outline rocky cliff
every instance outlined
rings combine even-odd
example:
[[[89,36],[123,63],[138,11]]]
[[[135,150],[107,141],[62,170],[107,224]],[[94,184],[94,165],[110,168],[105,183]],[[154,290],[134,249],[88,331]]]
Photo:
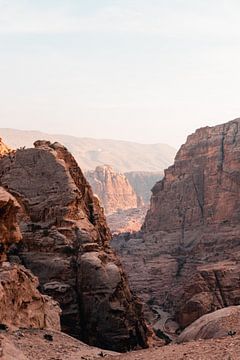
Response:
[[[60,330],[60,309],[56,302],[46,295],[41,295],[37,288],[39,284],[38,279],[22,266],[15,264],[11,264],[7,262],[8,258],[17,259],[14,255],[17,245],[22,238],[20,230],[17,221],[17,216],[21,209],[20,205],[15,198],[0,186],[0,323],[10,327],[15,327],[40,328]]]
[[[132,208],[136,208],[141,205],[141,199],[137,195],[133,189],[125,175],[114,171],[112,167],[107,165],[96,167],[95,171],[88,171],[86,174],[87,179],[91,185],[94,192],[99,198],[105,210],[106,214],[114,213],[118,210],[124,210]]]
[[[141,304],[131,293],[126,277],[118,260],[109,246],[111,236],[104,217],[103,211],[72,155],[61,144],[42,141],[36,141],[35,148],[18,150],[14,153],[0,159],[0,185],[8,191],[17,201],[21,208],[17,218],[22,237],[20,244],[14,251],[20,258],[26,267],[32,271],[39,279],[41,292],[52,297],[59,302],[62,310],[61,324],[63,330],[92,344],[111,349],[125,351],[135,347],[147,345],[146,328],[142,315]]]
[[[240,118],[225,124],[213,127],[206,127],[198,130],[187,138],[187,142],[180,149],[175,159],[174,165],[168,168],[163,179],[154,186],[150,209],[146,217],[141,234],[120,243],[116,241],[115,245],[122,257],[134,288],[150,306],[158,306],[179,322],[181,327],[185,327],[201,316],[212,311],[231,305],[238,305],[240,301],[239,279],[240,269],[239,261],[240,257],[240,186],[240,134],[239,130]]]

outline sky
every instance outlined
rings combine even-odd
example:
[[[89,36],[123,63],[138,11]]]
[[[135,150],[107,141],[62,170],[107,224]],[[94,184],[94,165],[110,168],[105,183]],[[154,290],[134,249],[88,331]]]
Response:
[[[130,140],[145,143],[155,143],[162,142],[177,147],[185,141],[187,136],[199,127],[221,123],[240,116],[240,100],[239,96],[240,76],[240,29],[239,22],[240,0],[58,0],[0,0],[0,127],[26,129],[88,137]]]

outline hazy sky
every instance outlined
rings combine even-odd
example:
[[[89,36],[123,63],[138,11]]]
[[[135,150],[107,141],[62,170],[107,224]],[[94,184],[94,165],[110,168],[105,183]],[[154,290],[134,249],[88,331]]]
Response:
[[[132,140],[146,143],[163,142],[176,146],[185,141],[187,134],[202,126],[220,123],[240,116],[240,27],[239,22],[240,0],[58,0],[0,0],[0,127],[10,127],[24,129],[34,129],[55,133],[61,133],[83,136]]]

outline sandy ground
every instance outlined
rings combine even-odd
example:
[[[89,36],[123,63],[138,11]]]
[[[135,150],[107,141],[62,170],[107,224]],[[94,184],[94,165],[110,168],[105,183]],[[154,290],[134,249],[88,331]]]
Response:
[[[0,359],[3,360],[96,360],[102,358],[106,360],[199,360],[240,360],[240,335],[220,339],[204,340],[195,341],[183,344],[171,344],[166,346],[144,350],[123,354],[118,354],[89,346],[62,333],[43,330],[17,330],[19,331],[0,332]],[[52,336],[52,342],[45,338],[46,334]]]
[[[19,331],[5,332],[0,332],[0,340],[1,344],[0,351],[0,359],[3,360],[88,360],[104,358],[108,354],[115,354],[110,352],[89,346],[63,333],[44,330],[17,330]],[[52,342],[44,338],[46,334],[52,336]]]
[[[194,341],[192,342],[178,345],[176,344],[170,345],[155,349],[151,349],[124,354],[116,357],[109,356],[105,357],[105,360],[173,360],[240,360],[240,335],[235,337],[228,337],[223,339],[205,340]]]

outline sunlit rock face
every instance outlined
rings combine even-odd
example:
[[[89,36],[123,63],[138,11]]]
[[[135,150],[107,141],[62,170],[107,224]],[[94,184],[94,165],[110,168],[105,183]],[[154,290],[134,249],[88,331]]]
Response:
[[[141,305],[138,299],[133,296],[129,288],[127,280],[119,261],[109,246],[111,235],[106,223],[105,216],[97,198],[93,194],[92,190],[74,159],[67,149],[58,143],[52,143],[45,141],[36,141],[35,148],[27,149],[20,149],[10,156],[3,157],[0,161],[0,185],[17,198],[22,210],[18,217],[18,221],[22,235],[21,245],[18,249],[20,257],[26,267],[30,269],[39,278],[41,291],[58,301],[62,310],[61,324],[63,330],[92,344],[102,347],[121,351],[125,351],[140,346],[147,347],[146,327],[143,319]]]
[[[5,155],[9,153],[11,151],[9,147],[5,144],[4,143],[2,140],[1,136],[0,138],[0,157]]]
[[[133,208],[137,208],[141,203],[141,199],[137,195],[133,189],[125,175],[114,171],[112,167],[108,165],[99,166],[93,171],[88,171],[86,174],[87,179],[91,185],[94,192],[99,198],[104,209],[106,214],[110,214],[115,212],[118,210],[124,210]]]

